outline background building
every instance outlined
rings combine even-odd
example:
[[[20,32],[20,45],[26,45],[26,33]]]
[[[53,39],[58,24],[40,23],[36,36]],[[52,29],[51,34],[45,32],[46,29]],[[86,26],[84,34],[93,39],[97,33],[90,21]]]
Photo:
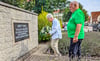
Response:
[[[91,19],[92,23],[95,23],[93,24],[100,22],[100,11],[96,11],[98,12],[92,12],[91,15]]]

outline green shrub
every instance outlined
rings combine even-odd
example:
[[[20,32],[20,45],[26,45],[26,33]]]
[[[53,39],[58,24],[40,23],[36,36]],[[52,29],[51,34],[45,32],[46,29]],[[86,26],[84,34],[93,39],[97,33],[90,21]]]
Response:
[[[69,54],[68,53],[69,46],[68,41],[64,40],[60,40],[59,42],[59,46],[58,44],[59,48],[58,46],[60,53],[63,55]]]
[[[85,33],[85,38],[86,39],[82,40],[81,48],[81,52],[82,56],[100,56],[100,32],[88,32],[90,33]],[[58,45],[60,46],[58,47],[61,54],[64,55],[68,54],[69,47],[70,43],[70,38],[68,38],[67,32],[63,32],[62,35],[63,38],[60,40]]]
[[[48,13],[44,11],[41,11],[43,12],[39,14],[38,19],[38,35],[39,39],[38,37],[39,41],[40,42],[45,40],[46,41],[47,41],[51,38],[45,35],[43,36],[41,33],[41,29],[42,31],[43,27],[46,27],[46,29],[50,27],[51,27],[52,24],[47,20],[46,16]],[[45,31],[45,30],[44,29],[44,31]],[[49,30],[48,29],[48,31],[49,31]]]
[[[100,51],[99,53],[100,49],[100,32],[87,32],[89,33],[85,33],[85,38],[82,42],[82,48],[81,49],[83,57],[84,56],[88,55],[91,56],[100,56]]]
[[[64,55],[68,54],[68,52],[70,40],[68,37],[66,32],[63,32],[62,37],[63,38],[59,40],[59,42],[58,47],[61,54]]]
[[[59,20],[61,29],[62,29],[62,20]]]

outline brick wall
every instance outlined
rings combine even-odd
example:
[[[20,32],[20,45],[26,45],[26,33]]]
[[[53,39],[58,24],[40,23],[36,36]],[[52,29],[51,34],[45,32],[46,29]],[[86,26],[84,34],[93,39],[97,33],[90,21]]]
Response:
[[[98,17],[100,14],[100,12],[92,12],[91,14],[92,18],[92,22],[96,22]]]

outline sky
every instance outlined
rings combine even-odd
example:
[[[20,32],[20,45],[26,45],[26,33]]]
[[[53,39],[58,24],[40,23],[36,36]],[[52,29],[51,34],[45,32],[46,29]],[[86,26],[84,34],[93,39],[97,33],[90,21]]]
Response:
[[[100,11],[100,0],[68,0],[71,1],[77,1],[82,4],[84,9],[86,9],[89,15],[91,16],[91,12],[93,12]]]

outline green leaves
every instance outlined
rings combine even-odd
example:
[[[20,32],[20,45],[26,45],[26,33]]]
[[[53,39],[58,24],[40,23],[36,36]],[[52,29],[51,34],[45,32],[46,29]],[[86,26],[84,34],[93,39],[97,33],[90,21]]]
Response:
[[[20,8],[24,8],[23,9],[31,11],[34,10],[34,12],[38,13],[39,14],[40,14],[42,10],[41,8],[43,5],[43,11],[50,12],[51,14],[54,10],[55,9],[62,9],[63,10],[66,5],[66,0],[30,0],[28,3],[27,0],[0,0],[1,1],[2,1],[9,4],[16,6]]]
[[[22,8],[26,10],[30,10],[29,11],[33,10],[33,8],[35,5],[35,0],[30,0],[32,1],[27,2],[27,0],[0,0],[1,1],[12,5],[16,6],[20,8]]]
[[[59,20],[61,29],[62,29],[63,23],[62,25],[62,20]]]
[[[43,5],[43,9],[44,11],[52,13],[54,9],[58,9],[59,8],[60,9],[64,7],[65,5],[66,0],[36,0],[35,2],[36,3],[34,8],[33,6],[33,10],[37,13],[40,14],[42,10],[41,8]]]
[[[69,8],[66,8],[64,13],[62,14],[64,14],[63,17],[63,21],[65,22],[69,20],[71,16],[72,13],[70,12]]]

